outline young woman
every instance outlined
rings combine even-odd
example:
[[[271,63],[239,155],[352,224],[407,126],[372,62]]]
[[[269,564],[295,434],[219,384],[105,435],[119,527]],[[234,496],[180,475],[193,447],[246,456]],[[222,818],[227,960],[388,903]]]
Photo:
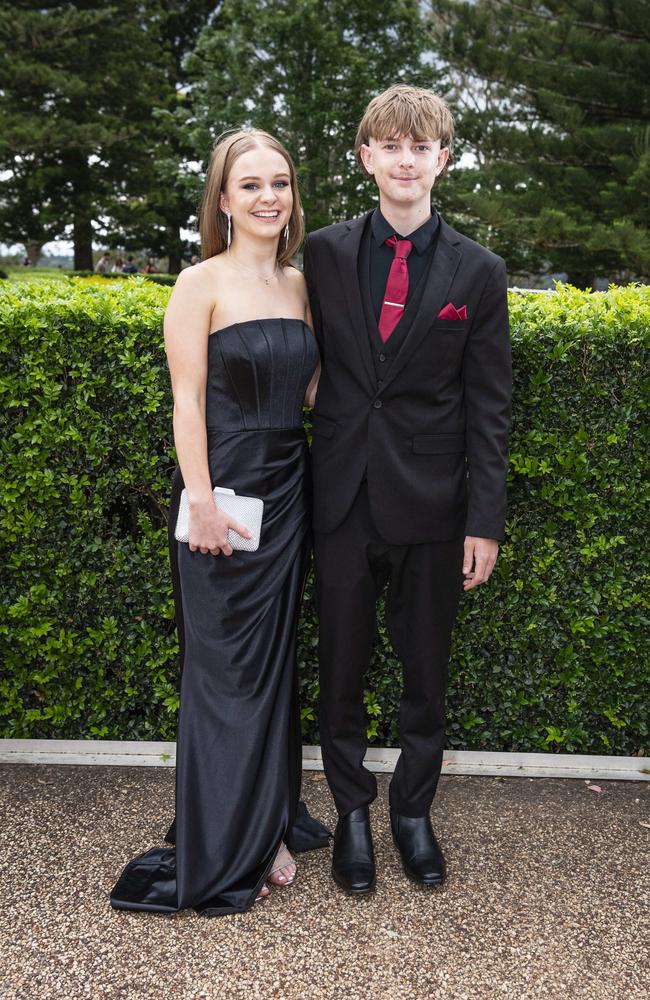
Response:
[[[285,886],[293,882],[297,867],[285,844],[303,850],[327,845],[328,834],[299,801],[301,766],[295,647],[299,603],[309,548],[309,510],[307,490],[307,445],[302,422],[302,405],[312,403],[318,376],[318,356],[302,274],[289,264],[304,235],[295,169],[283,145],[262,131],[238,131],[221,138],[211,156],[200,220],[203,262],[180,273],[165,314],[165,339],[174,396],[174,433],[180,468],[175,478],[169,528],[175,525],[181,488],[186,487],[189,500],[189,543],[172,543],[172,563],[183,664],[177,747],[175,849],[155,848],[128,863],[110,898],[114,908],[171,912],[192,906],[208,916],[243,911],[270,892],[268,882]],[[233,549],[228,539],[229,528],[246,537],[249,532],[216,506],[211,492],[215,485],[264,501],[260,546],[254,553]]]

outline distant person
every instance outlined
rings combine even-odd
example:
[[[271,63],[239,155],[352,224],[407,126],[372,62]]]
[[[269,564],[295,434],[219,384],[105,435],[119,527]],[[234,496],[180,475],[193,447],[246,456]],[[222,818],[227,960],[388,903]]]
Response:
[[[105,251],[102,255],[97,262],[95,266],[95,272],[100,274],[104,274],[109,272],[111,263],[111,256],[109,251]]]
[[[138,270],[137,266],[134,261],[134,257],[132,255],[128,255],[126,263],[122,267],[122,272],[126,274],[136,274]]]
[[[193,254],[190,259],[190,266],[192,266],[196,265],[199,261],[199,257],[195,254]]]
[[[122,258],[118,257],[113,265],[111,269],[111,273],[123,273],[124,262]]]
[[[148,274],[155,274],[159,273],[158,268],[156,264],[156,258],[152,256],[147,258],[147,262],[143,270],[143,273]]]
[[[25,256],[23,260],[23,266],[27,267],[31,266],[30,260],[28,256]]]

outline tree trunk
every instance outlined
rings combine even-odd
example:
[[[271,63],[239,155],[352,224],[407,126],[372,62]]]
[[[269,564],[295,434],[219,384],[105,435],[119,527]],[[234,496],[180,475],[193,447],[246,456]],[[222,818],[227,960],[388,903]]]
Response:
[[[168,230],[168,274],[179,274],[182,268],[182,262],[183,242],[181,239],[179,227],[175,226]]]
[[[582,270],[575,268],[573,268],[567,271],[567,283],[579,289],[583,290],[594,287],[594,275],[592,270]]]
[[[36,267],[40,259],[42,248],[45,244],[41,241],[35,240],[30,240],[25,245],[26,254],[32,267]]]
[[[91,174],[86,155],[82,151],[73,150],[66,155],[66,164],[73,191],[73,222],[74,270],[93,270],[92,237],[92,214],[93,208]]]
[[[170,251],[168,258],[169,262],[168,269],[168,274],[176,274],[180,273],[182,266],[182,259],[180,254]]]
[[[88,213],[76,204],[73,229],[74,251],[74,270],[93,270],[92,235],[91,221]]]

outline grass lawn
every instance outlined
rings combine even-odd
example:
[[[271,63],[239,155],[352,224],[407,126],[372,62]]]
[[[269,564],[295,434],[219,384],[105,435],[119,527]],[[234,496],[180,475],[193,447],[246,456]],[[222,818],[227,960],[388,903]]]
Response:
[[[43,267],[39,268],[16,266],[6,266],[0,269],[5,271],[10,281],[31,282],[59,282],[64,281],[69,277],[74,277],[84,282],[97,283],[108,282],[127,282],[134,277],[145,277],[153,283],[170,286],[174,284],[177,276],[164,273],[149,276],[143,275],[113,275],[89,274],[85,272],[74,272],[70,270]]]
[[[9,280],[16,281],[60,281],[65,280],[66,276],[65,271],[54,268],[38,268],[19,266],[6,266],[2,269],[8,274]]]

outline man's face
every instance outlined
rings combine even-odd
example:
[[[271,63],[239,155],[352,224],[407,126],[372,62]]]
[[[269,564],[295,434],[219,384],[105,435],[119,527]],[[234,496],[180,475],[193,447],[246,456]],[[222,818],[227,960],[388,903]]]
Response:
[[[368,145],[361,146],[360,154],[367,171],[373,175],[384,198],[397,205],[409,205],[430,199],[430,193],[437,177],[443,169],[449,156],[449,149],[441,146],[439,139],[415,139],[409,135],[381,140],[370,138]]]

